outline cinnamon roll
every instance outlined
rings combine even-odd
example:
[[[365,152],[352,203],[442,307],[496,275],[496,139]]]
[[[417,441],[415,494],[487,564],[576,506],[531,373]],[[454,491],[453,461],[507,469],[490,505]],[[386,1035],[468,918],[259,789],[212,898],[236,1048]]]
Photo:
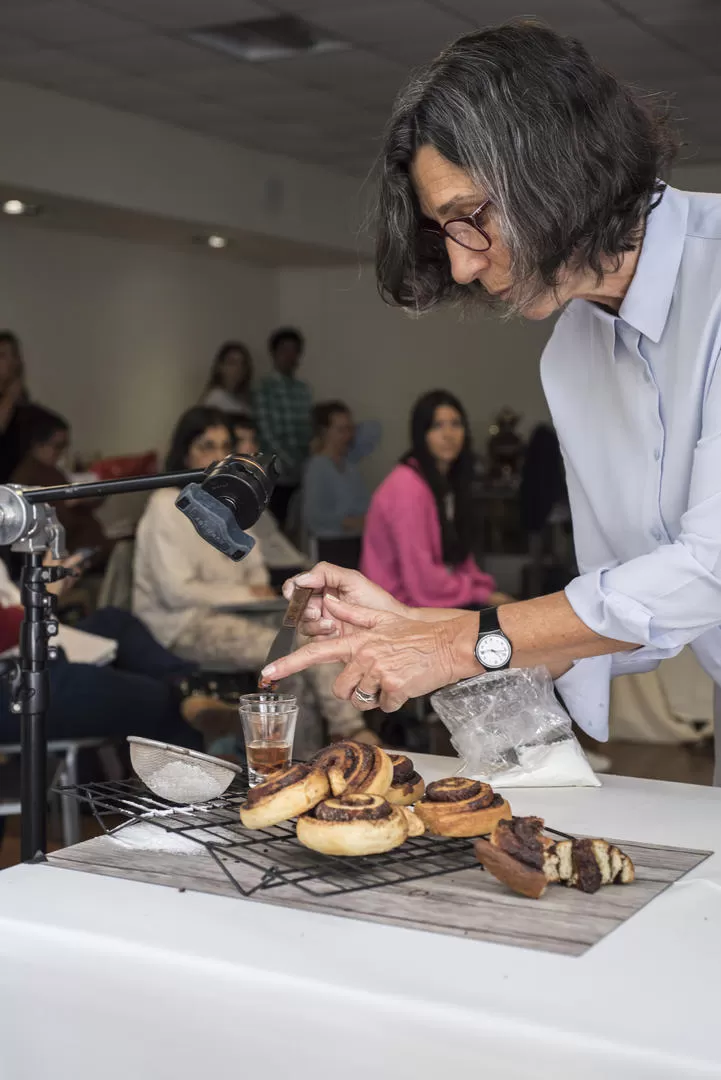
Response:
[[[409,806],[417,802],[424,794],[425,784],[421,776],[415,771],[413,763],[407,756],[398,754],[389,754],[393,767],[393,779],[390,787],[385,796],[388,801],[395,805]]]
[[[391,806],[382,796],[366,793],[349,793],[323,801],[313,810],[298,819],[297,828],[298,840],[307,847],[327,855],[346,856],[360,856],[385,852],[401,845],[408,838],[409,826],[403,808]]]
[[[415,804],[415,811],[430,832],[437,835],[455,837],[474,837],[489,834],[500,819],[510,817],[511,812],[508,803],[487,784],[461,777],[453,777],[428,784],[424,797]]]
[[[343,740],[317,753],[312,760],[313,765],[327,772],[329,782],[332,793],[336,796],[354,793],[368,793],[385,797],[393,779],[393,765],[387,753],[378,747],[359,743],[349,740]]]
[[[327,775],[324,771],[309,764],[298,764],[282,770],[277,770],[265,781],[250,790],[246,801],[240,810],[240,818],[243,825],[251,829],[267,828],[291,819],[309,811],[330,794]]]

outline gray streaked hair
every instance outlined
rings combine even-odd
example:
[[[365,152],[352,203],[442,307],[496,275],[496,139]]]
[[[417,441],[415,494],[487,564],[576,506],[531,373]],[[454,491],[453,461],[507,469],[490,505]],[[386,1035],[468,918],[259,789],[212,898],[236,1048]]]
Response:
[[[444,243],[420,229],[421,214],[409,171],[416,151],[427,144],[465,172],[492,203],[493,220],[510,253],[512,284],[507,307],[518,312],[543,293],[556,289],[563,269],[590,269],[600,281],[606,268],[639,242],[647,212],[659,195],[676,146],[666,111],[595,64],[582,44],[535,21],[524,19],[465,35],[445,49],[435,61],[415,75],[396,99],[380,155],[376,231],[376,267],[379,290],[385,301],[420,313],[445,300],[481,299],[491,306],[494,299],[476,282],[469,286],[454,283]]]

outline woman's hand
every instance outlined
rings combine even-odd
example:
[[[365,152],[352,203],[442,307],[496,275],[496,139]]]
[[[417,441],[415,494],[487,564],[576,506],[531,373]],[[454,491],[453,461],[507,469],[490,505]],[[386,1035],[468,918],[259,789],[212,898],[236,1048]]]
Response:
[[[312,569],[286,581],[283,586],[283,595],[289,601],[296,585],[303,587],[312,587],[314,591],[299,627],[301,633],[311,637],[354,634],[357,630],[356,626],[342,621],[342,616],[332,610],[326,601],[327,596],[334,596],[344,601],[346,605],[357,605],[380,612],[403,616],[408,614],[407,609],[387,592],[370,581],[357,571],[338,567],[332,564],[321,562]]]
[[[332,621],[343,628],[343,632],[330,640],[316,640],[264,669],[262,678],[272,681],[282,679],[317,664],[342,662],[345,666],[332,688],[337,697],[348,700],[360,710],[379,707],[386,712],[397,711],[409,698],[424,695],[461,678],[480,673],[473,651],[477,635],[477,613],[462,613],[456,619],[433,622],[417,620],[396,612],[359,606],[357,602],[344,602],[327,593],[322,603]],[[369,585],[361,575],[357,575],[361,582],[356,586],[361,592]],[[357,698],[356,689],[362,693],[363,699]],[[355,572],[340,571],[344,576]]]

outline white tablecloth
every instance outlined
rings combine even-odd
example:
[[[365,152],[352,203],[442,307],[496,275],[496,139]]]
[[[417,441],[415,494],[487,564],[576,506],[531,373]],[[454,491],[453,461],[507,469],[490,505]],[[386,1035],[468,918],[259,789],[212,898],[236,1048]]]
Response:
[[[573,958],[146,885],[43,866],[21,866],[0,873],[0,1077],[4,1080],[202,1080],[225,1076],[303,1079],[321,1077],[455,1080],[461,1077],[661,1080],[721,1075],[721,853],[707,861],[582,957]],[[513,791],[515,813],[541,812],[560,829],[721,851],[721,790],[607,776],[603,788]],[[454,772],[454,761],[415,759],[427,779]]]

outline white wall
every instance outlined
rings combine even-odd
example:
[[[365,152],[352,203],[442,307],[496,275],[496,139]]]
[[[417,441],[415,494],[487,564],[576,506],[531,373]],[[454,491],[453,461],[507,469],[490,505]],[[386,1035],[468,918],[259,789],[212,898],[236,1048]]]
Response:
[[[363,465],[368,480],[374,483],[382,478],[407,445],[409,411],[414,400],[424,391],[441,387],[456,393],[467,407],[478,446],[486,442],[488,425],[499,408],[510,403],[522,413],[525,431],[548,416],[538,373],[539,357],[552,327],[552,323],[503,322],[491,317],[462,318],[452,309],[434,312],[417,319],[386,306],[377,295],[371,267],[361,270],[284,270],[279,273],[279,313],[281,321],[301,326],[309,341],[302,374],[312,385],[316,399],[339,397],[345,399],[359,418],[380,418],[385,429],[382,447]]]
[[[721,163],[694,164],[687,163],[679,166],[672,171],[671,182],[677,187],[685,190],[701,192],[721,192]]]
[[[203,136],[164,123],[71,98],[49,91],[0,80],[0,181],[50,193],[218,227],[235,228],[356,252],[367,240],[357,235],[361,183],[355,179],[284,157],[251,150],[216,138]]]
[[[198,249],[185,253],[135,243],[37,228],[26,229],[0,223],[0,324],[17,332],[24,342],[30,389],[38,401],[63,413],[72,423],[75,447],[84,453],[113,453],[165,446],[170,429],[182,410],[197,401],[215,349],[225,338],[245,339],[262,362],[268,332],[277,324],[275,285],[272,271],[214,258]]]

